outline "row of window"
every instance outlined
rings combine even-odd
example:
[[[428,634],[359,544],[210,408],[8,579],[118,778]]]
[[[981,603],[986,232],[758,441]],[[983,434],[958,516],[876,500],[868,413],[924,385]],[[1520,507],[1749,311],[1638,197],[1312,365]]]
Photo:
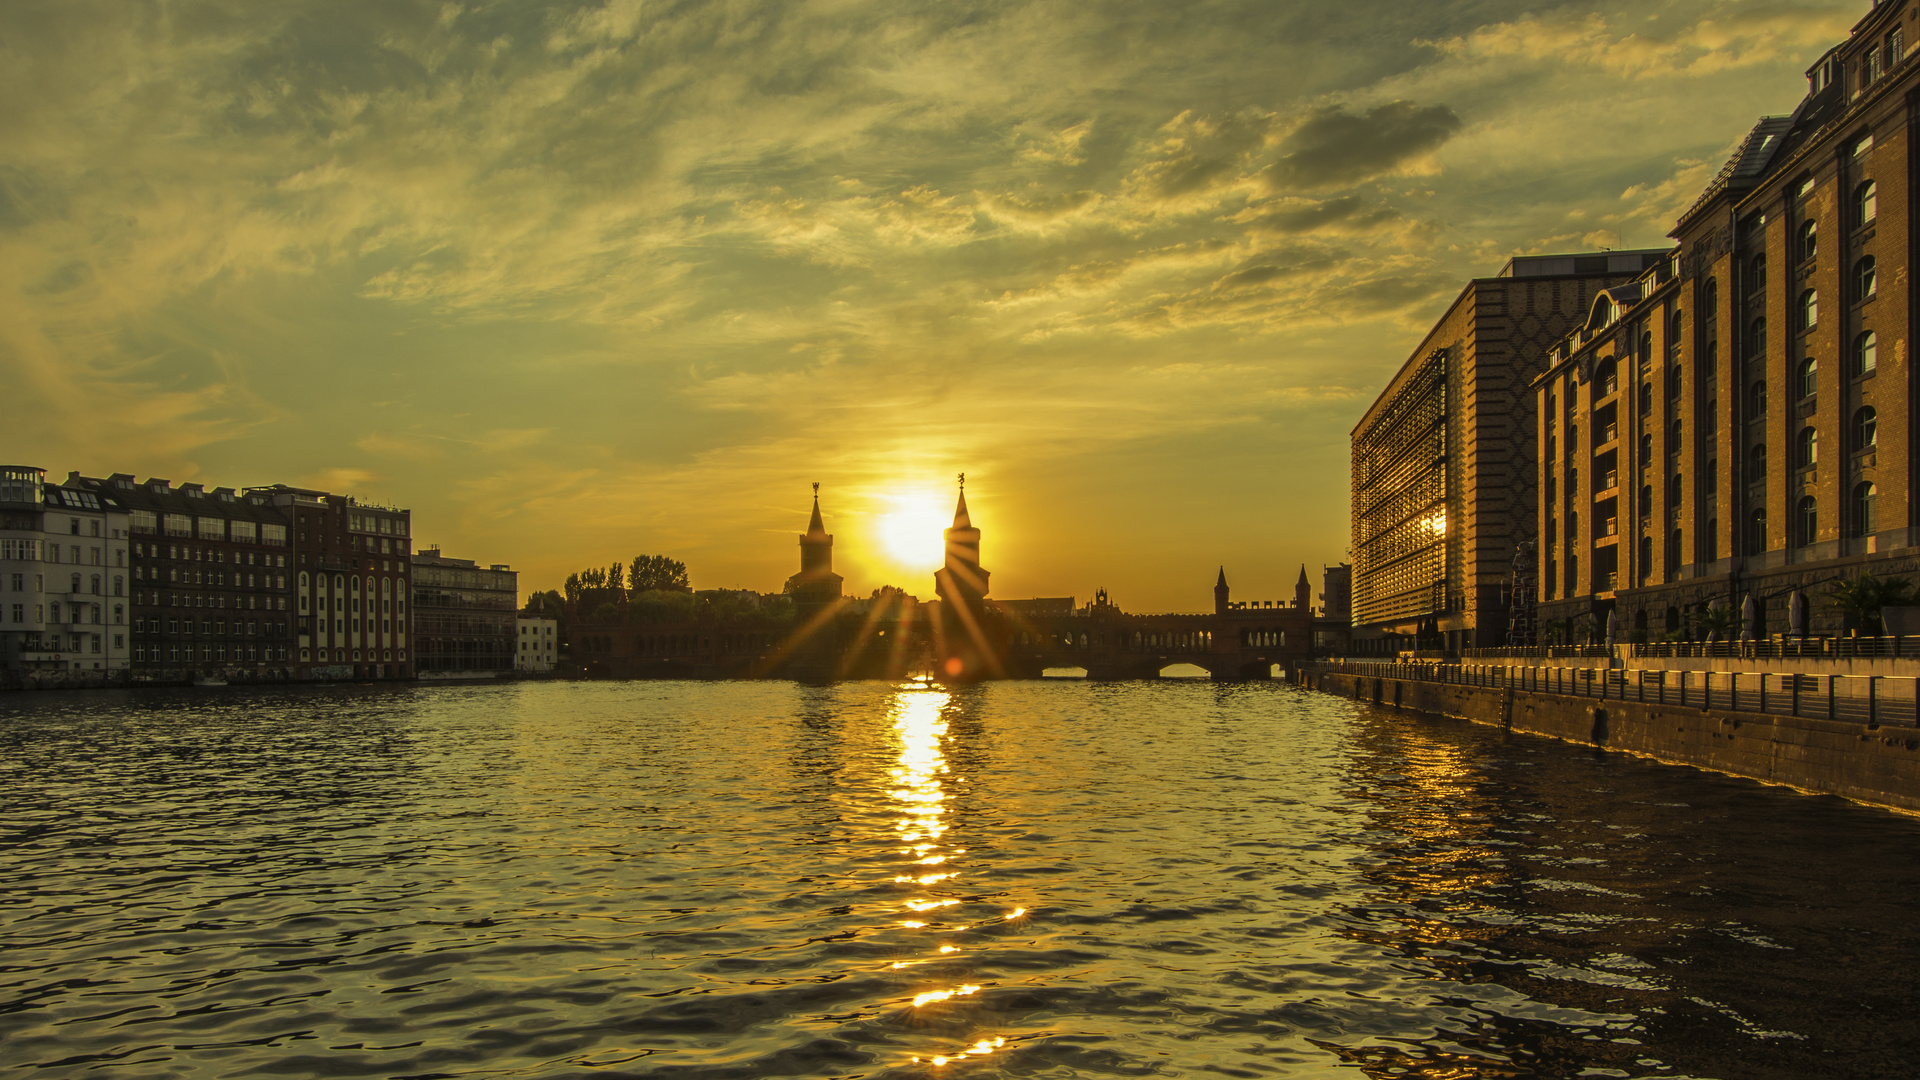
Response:
[[[225,563],[229,553],[221,549],[199,548],[188,545],[180,545],[136,542],[133,546],[136,557],[146,558]],[[231,552],[233,565],[285,567],[287,556],[282,553]]]

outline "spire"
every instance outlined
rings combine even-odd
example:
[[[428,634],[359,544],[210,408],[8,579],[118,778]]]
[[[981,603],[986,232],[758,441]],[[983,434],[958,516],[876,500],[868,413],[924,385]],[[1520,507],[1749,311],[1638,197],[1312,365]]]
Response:
[[[958,529],[971,528],[970,518],[965,498],[964,489],[965,476],[963,471],[959,476],[959,496],[953,521],[952,528]]]
[[[826,535],[820,512],[818,499],[819,483],[815,482],[813,486],[813,503],[812,512],[807,534],[810,537],[818,537]]]
[[[1304,564],[1302,564],[1296,587],[1306,587],[1310,588],[1310,582]]]
[[[1225,588],[1228,584],[1224,574],[1224,566],[1221,565],[1216,583],[1216,588]]]

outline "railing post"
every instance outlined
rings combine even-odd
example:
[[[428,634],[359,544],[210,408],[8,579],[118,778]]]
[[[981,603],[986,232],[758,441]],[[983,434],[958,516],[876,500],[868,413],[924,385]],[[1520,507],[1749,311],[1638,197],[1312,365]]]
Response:
[[[1835,676],[1829,674],[1827,678],[1827,693],[1828,717],[1830,721],[1836,719],[1836,697]]]
[[[1868,724],[1869,728],[1878,726],[1877,701],[1877,683],[1879,676],[1868,675]]]
[[[1679,672],[1680,680],[1679,684],[1680,696],[1679,704],[1683,707],[1687,704],[1687,678],[1688,672],[1684,669]]]
[[[1710,710],[1712,706],[1712,669],[1703,672],[1703,703],[1702,708]]]
[[[1645,703],[1644,686],[1644,679],[1645,669],[1636,669],[1637,698],[1640,703]]]
[[[1767,681],[1768,675],[1764,670],[1760,674],[1759,711],[1762,715],[1767,713]]]
[[[1801,684],[1802,675],[1796,673],[1787,677],[1792,679],[1790,714],[1795,717],[1799,716]]]

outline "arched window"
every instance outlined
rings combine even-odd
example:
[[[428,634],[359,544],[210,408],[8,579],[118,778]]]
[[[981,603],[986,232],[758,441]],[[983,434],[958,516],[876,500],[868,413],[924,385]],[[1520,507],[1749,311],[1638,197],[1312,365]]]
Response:
[[[1870,406],[1864,406],[1855,412],[1852,421],[1852,430],[1853,444],[1851,448],[1855,452],[1875,448],[1877,435],[1877,417],[1875,409]]]
[[[1716,318],[1718,307],[1718,294],[1717,279],[1709,277],[1706,281],[1703,292],[1704,311],[1702,317],[1703,321],[1709,321]]]
[[[1862,227],[1873,222],[1877,215],[1877,190],[1874,181],[1868,179],[1855,188],[1853,206],[1855,227]]]
[[[1875,297],[1877,286],[1877,275],[1875,259],[1870,255],[1862,258],[1855,263],[1853,279],[1855,303]]]
[[[1764,253],[1753,257],[1749,266],[1748,295],[1757,294],[1764,290],[1766,282],[1766,261]]]
[[[1815,396],[1817,388],[1817,360],[1810,355],[1802,360],[1798,369],[1799,397],[1804,398]]]
[[[1755,382],[1750,386],[1747,403],[1748,409],[1747,420],[1757,420],[1765,417],[1767,410],[1767,397],[1765,380]]]
[[[1640,438],[1639,447],[1639,461],[1643,464],[1652,460],[1653,454],[1653,438],[1651,433],[1643,433]]]
[[[1802,261],[1814,259],[1817,253],[1817,221],[1807,220],[1801,227],[1799,233],[1798,255]]]
[[[1651,330],[1647,330],[1642,333],[1640,340],[1639,358],[1644,362],[1650,360],[1653,354],[1653,335]]]
[[[304,591],[309,587],[309,581],[308,574],[304,571],[299,573],[298,578],[298,588]]]
[[[1654,498],[1652,485],[1643,485],[1640,491],[1639,513],[1642,518],[1648,517],[1652,514]]]
[[[1683,429],[1681,421],[1676,419],[1669,425],[1669,436],[1668,447],[1669,453],[1677,453],[1683,445],[1682,437]]]
[[[1797,517],[1798,533],[1798,542],[1800,546],[1809,546],[1818,542],[1818,522],[1817,501],[1814,496],[1808,495],[1799,500]]]
[[[1871,482],[1861,482],[1855,486],[1853,493],[1853,534],[1862,537],[1870,535],[1876,531],[1875,508],[1877,496],[1877,487]]]
[[[1675,310],[1669,320],[1668,327],[1667,347],[1670,360],[1677,362],[1679,358],[1684,322],[1683,313]]]
[[[1667,376],[1667,395],[1669,399],[1677,399],[1681,393],[1683,380],[1682,369],[1676,365],[1669,368]]]
[[[1818,310],[1817,291],[1813,289],[1807,289],[1800,295],[1798,311],[1799,331],[1803,333],[1810,331],[1817,326]]]
[[[1802,468],[1811,467],[1817,463],[1817,430],[1810,425],[1801,429],[1798,439],[1798,452],[1795,465]]]
[[[1766,320],[1762,317],[1756,319],[1751,323],[1748,344],[1748,356],[1761,356],[1766,351]]]
[[[1596,397],[1603,397],[1613,394],[1617,389],[1617,362],[1610,357],[1601,361],[1596,370],[1596,384],[1594,393]]]
[[[1858,376],[1873,372],[1877,365],[1877,336],[1872,330],[1859,335],[1855,340],[1853,346],[1853,375]]]
[[[1668,505],[1670,509],[1677,509],[1680,505],[1683,493],[1683,479],[1681,475],[1675,474],[1670,478],[1668,488]]]
[[[1654,397],[1654,390],[1651,381],[1641,384],[1639,399],[1639,413],[1648,414],[1653,411]]]
[[[1756,508],[1749,515],[1746,542],[1746,554],[1750,556],[1763,554],[1766,549],[1766,512],[1764,508]]]
[[[1765,478],[1767,471],[1767,458],[1766,447],[1763,443],[1752,447],[1749,452],[1749,463],[1747,479],[1752,482]]]

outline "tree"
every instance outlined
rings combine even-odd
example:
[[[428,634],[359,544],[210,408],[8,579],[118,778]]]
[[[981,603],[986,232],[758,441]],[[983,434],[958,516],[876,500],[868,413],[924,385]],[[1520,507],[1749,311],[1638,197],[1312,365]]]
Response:
[[[564,583],[565,598],[568,603],[577,603],[584,587],[580,574],[575,573],[568,576]]]
[[[1740,626],[1740,613],[1730,606],[1723,606],[1716,607],[1710,606],[1697,616],[1697,624],[1707,632],[1709,641],[1715,641],[1737,637]]]
[[[560,591],[548,590],[543,592],[535,591],[528,596],[523,610],[527,613],[541,617],[559,619],[564,611],[564,599]]]
[[[1881,609],[1886,606],[1902,606],[1914,600],[1914,583],[1905,579],[1880,579],[1864,572],[1854,579],[1838,579],[1828,589],[1828,606],[1840,611],[1849,625],[1876,635],[1881,632]]]
[[[608,587],[614,589],[624,591],[624,568],[621,563],[615,562],[609,566],[607,571]]]
[[[629,575],[630,587],[635,594],[656,591],[690,591],[690,581],[685,563],[660,555],[638,555],[632,560]]]

